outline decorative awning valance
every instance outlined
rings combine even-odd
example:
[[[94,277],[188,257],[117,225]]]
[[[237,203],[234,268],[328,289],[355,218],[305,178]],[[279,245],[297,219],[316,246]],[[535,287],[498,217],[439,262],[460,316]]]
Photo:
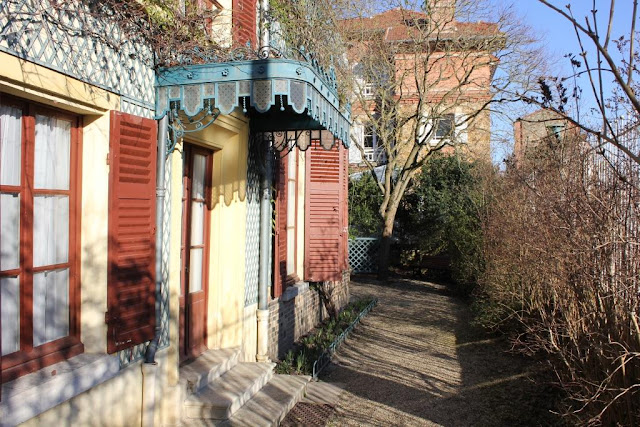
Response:
[[[334,76],[328,80],[315,71],[313,65],[300,61],[277,58],[180,66],[158,70],[157,78],[156,114],[158,118],[170,112],[176,117],[181,113],[192,118],[207,112],[214,111],[219,114],[229,114],[238,107],[250,114],[252,125],[257,131],[310,130],[326,130],[348,147],[349,137],[350,115],[348,109],[340,110]]]

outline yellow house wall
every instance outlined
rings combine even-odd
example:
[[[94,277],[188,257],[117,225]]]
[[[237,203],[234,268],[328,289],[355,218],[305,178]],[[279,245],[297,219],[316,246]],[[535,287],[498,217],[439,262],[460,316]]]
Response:
[[[80,114],[104,114],[106,110],[120,110],[120,97],[110,92],[88,84],[0,51],[0,91],[34,101],[39,102]]]
[[[141,362],[138,362],[119,372],[117,376],[29,420],[20,425],[24,427],[75,425],[120,427],[141,425],[142,391],[142,375]],[[167,350],[160,350],[156,355],[156,361],[159,367],[157,374],[155,395],[158,403],[164,398],[167,388],[167,370],[161,368],[167,366]],[[156,420],[156,425],[161,425],[163,414],[159,409],[155,414]]]
[[[232,41],[232,0],[218,0],[223,9],[214,19],[212,25],[212,37],[214,41],[223,46],[230,46]]]
[[[83,142],[81,240],[81,338],[87,353],[106,353],[107,326],[103,315],[107,310],[107,259],[108,237],[108,205],[109,167],[106,162],[109,149],[109,113],[98,116],[88,116],[84,117]]]
[[[257,353],[257,312],[258,304],[253,304],[244,308],[243,329],[243,342],[241,350],[241,357],[244,362],[255,362]]]
[[[140,365],[136,364],[120,372],[116,377],[93,388],[65,402],[22,424],[25,427],[73,425],[114,426],[112,427],[141,425],[141,419],[140,412],[142,404],[142,376]]]
[[[179,300],[181,289],[181,260],[180,256],[182,224],[182,177],[183,165],[182,152],[176,150],[169,156],[168,161],[171,164],[170,199],[170,245],[169,272],[168,280],[170,299],[169,309],[170,325],[169,332],[168,379],[169,384],[173,386],[178,385],[179,347]]]

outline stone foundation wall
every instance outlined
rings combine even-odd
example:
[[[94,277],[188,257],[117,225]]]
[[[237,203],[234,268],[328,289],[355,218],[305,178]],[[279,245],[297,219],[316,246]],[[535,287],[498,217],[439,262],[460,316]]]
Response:
[[[295,342],[305,335],[314,327],[328,317],[326,310],[317,291],[311,288],[305,283],[301,283],[287,289],[280,298],[272,300],[269,304],[269,356],[271,360],[281,359],[293,347]],[[344,271],[342,282],[331,282],[332,297],[338,309],[342,309],[349,301],[349,286],[350,278],[349,271]]]

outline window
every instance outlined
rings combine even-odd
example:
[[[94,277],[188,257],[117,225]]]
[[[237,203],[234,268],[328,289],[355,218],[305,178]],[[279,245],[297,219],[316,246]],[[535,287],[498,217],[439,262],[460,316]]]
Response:
[[[369,123],[365,125],[364,134],[363,144],[364,148],[375,148],[377,144],[376,145],[377,140],[377,136],[375,130],[375,126],[371,123]]]
[[[453,132],[455,128],[455,118],[454,114],[445,114],[437,119],[435,139],[448,139],[453,136]]]
[[[279,297],[286,288],[296,283],[299,279],[297,272],[297,223],[298,201],[298,161],[299,151],[294,147],[295,139],[291,140],[288,132],[288,144],[290,149],[283,150],[280,154],[276,186],[276,228],[274,238],[274,257],[275,267],[273,297]]]
[[[2,378],[8,380],[80,353],[82,349],[79,339],[79,260],[78,256],[79,164],[80,146],[78,117],[17,100],[3,99],[0,109],[0,280]]]
[[[551,125],[546,127],[547,129],[547,135],[552,138],[556,141],[560,141],[562,139],[562,135],[565,129],[565,125]]]
[[[366,83],[363,88],[363,96],[366,98],[370,98],[374,96],[375,94],[375,89],[373,84],[371,83]]]

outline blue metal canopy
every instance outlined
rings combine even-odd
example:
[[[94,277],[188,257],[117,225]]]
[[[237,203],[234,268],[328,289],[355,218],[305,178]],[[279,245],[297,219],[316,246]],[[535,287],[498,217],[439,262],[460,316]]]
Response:
[[[328,74],[313,60],[301,61],[278,58],[186,65],[158,69],[156,80],[156,113],[157,119],[171,112],[175,118],[181,112],[190,118],[205,114],[229,114],[239,107],[251,116],[252,126],[259,131],[308,130],[327,130],[347,148],[349,140],[350,113],[347,109],[340,110],[335,74],[332,70]]]

